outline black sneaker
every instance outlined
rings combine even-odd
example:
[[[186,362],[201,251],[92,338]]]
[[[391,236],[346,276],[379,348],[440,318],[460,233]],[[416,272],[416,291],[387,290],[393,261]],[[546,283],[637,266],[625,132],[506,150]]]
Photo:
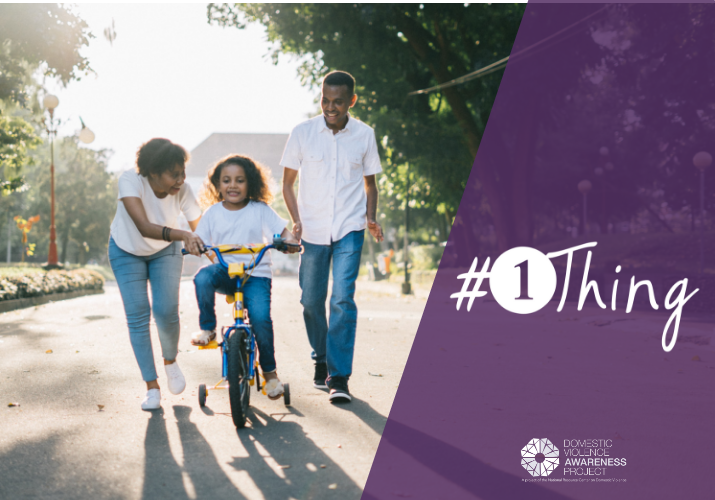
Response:
[[[314,382],[314,387],[318,389],[327,389],[328,387],[326,381],[328,375],[326,363],[315,363]]]
[[[330,401],[334,403],[348,403],[352,399],[348,389],[348,380],[343,377],[332,377],[329,381],[329,388],[330,386],[329,397]]]

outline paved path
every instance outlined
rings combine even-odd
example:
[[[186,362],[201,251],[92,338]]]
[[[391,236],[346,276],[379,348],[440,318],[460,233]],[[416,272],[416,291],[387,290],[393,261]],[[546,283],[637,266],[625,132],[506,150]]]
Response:
[[[182,332],[179,361],[188,381],[187,391],[177,397],[163,390],[163,410],[143,413],[138,406],[145,391],[129,343],[121,302],[116,285],[108,284],[106,293],[0,314],[0,498],[87,499],[290,499],[325,498],[358,499],[362,493],[426,300],[426,291],[418,289],[416,297],[400,298],[398,284],[359,282],[357,296],[359,311],[358,335],[351,391],[355,397],[351,405],[333,406],[328,402],[326,393],[312,388],[312,362],[302,318],[297,279],[274,279],[273,315],[276,333],[276,353],[280,377],[291,384],[293,405],[290,409],[253,392],[250,427],[237,432],[231,421],[227,392],[211,392],[205,410],[198,407],[196,385],[217,382],[220,375],[219,351],[198,351],[187,339],[197,329],[198,313],[190,280],[181,282]],[[220,302],[218,316],[228,322],[229,305]],[[156,364],[162,365],[155,336]],[[166,378],[160,369],[160,383]]]

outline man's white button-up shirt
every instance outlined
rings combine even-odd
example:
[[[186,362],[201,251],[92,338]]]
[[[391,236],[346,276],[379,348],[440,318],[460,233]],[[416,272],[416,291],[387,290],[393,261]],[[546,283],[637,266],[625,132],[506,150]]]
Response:
[[[280,162],[281,166],[299,171],[298,207],[302,224],[302,239],[313,244],[329,245],[333,241],[338,241],[350,232],[365,229],[367,225],[366,216],[367,200],[363,177],[382,172],[374,131],[371,127],[350,116],[344,129],[335,134],[328,128],[322,114],[296,126],[291,133]]]

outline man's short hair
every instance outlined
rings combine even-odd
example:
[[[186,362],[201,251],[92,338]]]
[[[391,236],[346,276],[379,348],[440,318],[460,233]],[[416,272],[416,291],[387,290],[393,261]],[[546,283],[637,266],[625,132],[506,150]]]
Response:
[[[324,85],[336,86],[340,86],[344,85],[347,87],[349,95],[353,95],[355,86],[355,78],[349,73],[342,71],[332,71],[325,76],[323,82]]]

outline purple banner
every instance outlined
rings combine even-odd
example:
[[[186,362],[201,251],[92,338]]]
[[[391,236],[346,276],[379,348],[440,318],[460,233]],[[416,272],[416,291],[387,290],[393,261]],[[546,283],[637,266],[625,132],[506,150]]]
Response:
[[[715,257],[715,221],[709,212],[715,191],[711,161],[715,150],[715,6],[700,4],[645,5],[641,4],[528,5],[364,492],[365,499],[706,499],[715,497],[711,450],[715,448]]]

